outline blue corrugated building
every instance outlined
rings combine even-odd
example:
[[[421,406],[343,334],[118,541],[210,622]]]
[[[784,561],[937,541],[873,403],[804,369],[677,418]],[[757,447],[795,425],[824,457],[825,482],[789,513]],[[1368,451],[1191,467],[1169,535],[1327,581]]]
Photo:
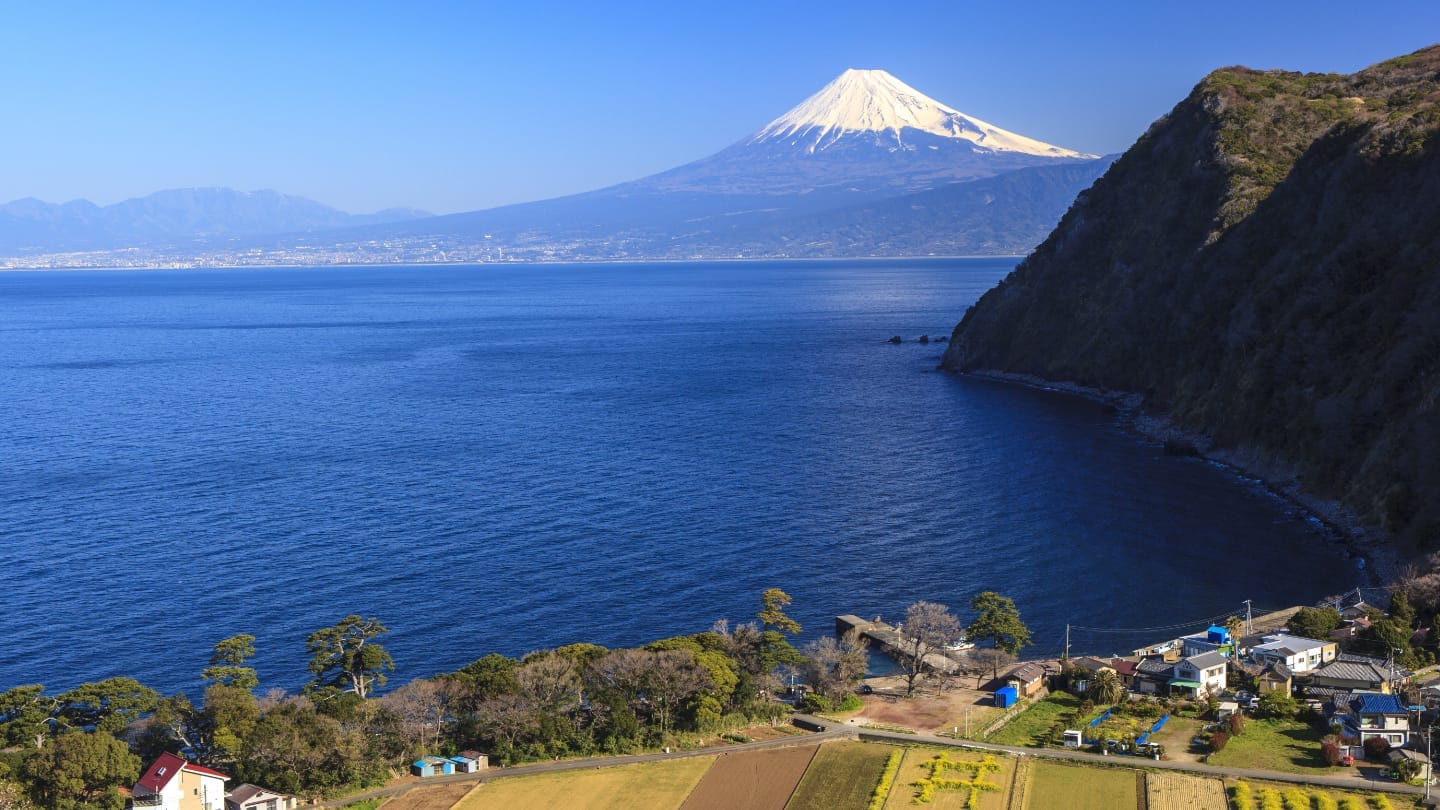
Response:
[[[1018,700],[1018,689],[1013,686],[1006,686],[995,691],[994,696],[994,705],[998,707],[1005,708],[1015,705]]]
[[[419,777],[425,778],[454,773],[455,763],[447,759],[431,756],[425,756],[412,763],[412,774]]]

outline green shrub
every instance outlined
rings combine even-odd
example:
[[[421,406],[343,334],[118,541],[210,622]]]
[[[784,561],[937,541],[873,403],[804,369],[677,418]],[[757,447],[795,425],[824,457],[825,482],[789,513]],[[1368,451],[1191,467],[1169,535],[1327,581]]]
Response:
[[[808,694],[796,704],[796,709],[801,712],[810,713],[827,712],[833,710],[830,701],[822,695],[813,692]]]

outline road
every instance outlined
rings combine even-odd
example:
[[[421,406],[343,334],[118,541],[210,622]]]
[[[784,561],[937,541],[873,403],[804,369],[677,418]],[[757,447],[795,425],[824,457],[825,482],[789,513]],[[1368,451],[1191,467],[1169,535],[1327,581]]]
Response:
[[[345,796],[308,807],[335,808],[371,799],[396,796],[414,789],[464,782],[483,783],[496,779],[535,774],[602,768],[745,751],[810,745],[844,739],[914,745],[919,744],[999,752],[1013,755],[1120,767],[1147,768],[1193,773],[1213,777],[1266,781],[1415,795],[1423,794],[1423,788],[1387,781],[1378,781],[1356,776],[1306,776],[1261,770],[1215,767],[1194,763],[1152,760],[1127,756],[1110,756],[1066,749],[1040,749],[1009,746],[921,734],[904,734],[871,729],[803,714],[794,714],[793,719],[797,725],[821,730],[812,733],[756,742],[693,750],[554,761],[491,769],[471,774],[457,774],[401,783]]]

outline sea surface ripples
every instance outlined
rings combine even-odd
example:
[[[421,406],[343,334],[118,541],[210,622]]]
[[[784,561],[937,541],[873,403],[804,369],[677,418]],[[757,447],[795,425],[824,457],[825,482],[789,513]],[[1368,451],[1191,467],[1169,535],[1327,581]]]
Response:
[[[937,374],[941,346],[915,344],[918,334],[946,335],[967,306],[1011,268],[1010,260],[937,261],[31,273],[0,274],[0,688],[37,681],[56,686],[123,673],[165,690],[195,689],[211,644],[238,631],[256,634],[262,680],[293,690],[305,682],[304,636],[350,612],[381,617],[403,679],[453,669],[492,651],[510,654],[582,640],[617,646],[706,629],[716,618],[750,619],[763,587],[785,587],[808,637],[830,631],[835,613],[895,616],[917,598],[959,606],[981,588],[1011,594],[1035,630],[1039,652],[1058,650],[1065,623],[1112,627],[1155,626],[1235,610],[1245,597],[1264,607],[1306,602],[1354,584],[1355,568],[1300,515],[1255,485],[1203,462],[1172,458],[1126,434],[1100,406],[1068,397]],[[1101,654],[1149,639],[1120,633],[1075,640]]]

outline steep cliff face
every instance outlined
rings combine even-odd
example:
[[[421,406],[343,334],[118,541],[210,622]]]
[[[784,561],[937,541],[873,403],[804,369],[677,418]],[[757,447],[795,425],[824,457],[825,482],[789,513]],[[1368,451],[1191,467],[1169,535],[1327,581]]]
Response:
[[[1440,547],[1440,139],[1440,50],[1440,45],[1346,76],[1223,69],[1207,77],[1079,199],[1044,243],[1007,278],[973,307],[956,329],[943,364],[954,371],[996,370],[1144,394],[1145,408],[1212,438],[1216,446],[1257,450],[1294,468],[1310,494],[1338,499],[1394,534],[1425,547]]]

